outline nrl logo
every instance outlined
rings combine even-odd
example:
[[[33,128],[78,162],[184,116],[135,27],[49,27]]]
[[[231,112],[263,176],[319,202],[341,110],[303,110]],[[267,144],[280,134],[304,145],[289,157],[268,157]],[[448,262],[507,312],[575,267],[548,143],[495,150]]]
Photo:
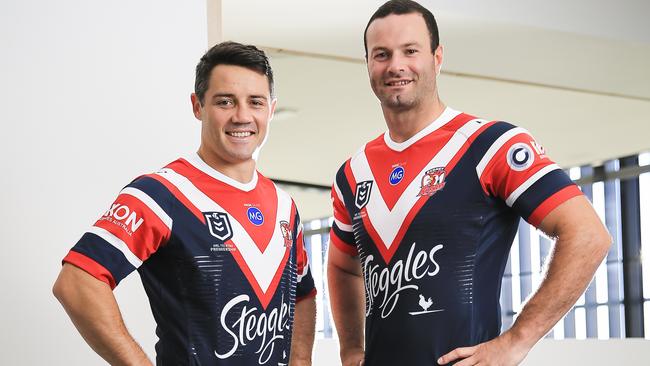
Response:
[[[207,224],[211,235],[224,242],[232,238],[233,234],[231,225],[227,214],[222,212],[203,212],[204,215],[207,221]]]
[[[446,184],[445,180],[446,174],[444,167],[436,167],[428,170],[422,178],[421,183],[421,187],[420,191],[417,196],[432,196],[438,191],[444,188],[445,184]]]
[[[366,206],[369,201],[369,199],[373,183],[373,181],[365,181],[357,183],[356,187],[355,202],[356,207],[361,210],[362,208]]]
[[[289,222],[282,220],[284,221],[280,221],[280,227],[282,235],[284,239],[284,246],[288,248],[292,247],[292,235],[293,237],[291,230]]]

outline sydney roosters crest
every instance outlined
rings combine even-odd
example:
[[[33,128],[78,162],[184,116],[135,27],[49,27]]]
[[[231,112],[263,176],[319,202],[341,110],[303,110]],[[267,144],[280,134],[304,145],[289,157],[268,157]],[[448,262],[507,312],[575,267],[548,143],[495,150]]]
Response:
[[[291,247],[293,242],[292,233],[289,222],[285,221],[280,221],[280,227],[282,235],[284,239],[284,246],[288,248],[290,248]]]
[[[428,170],[422,178],[420,191],[417,196],[432,196],[438,191],[444,188],[445,184],[445,180],[446,174],[444,167],[436,167]]]
[[[360,211],[368,203],[373,183],[373,181],[365,181],[357,183],[356,188],[355,201],[355,205]]]

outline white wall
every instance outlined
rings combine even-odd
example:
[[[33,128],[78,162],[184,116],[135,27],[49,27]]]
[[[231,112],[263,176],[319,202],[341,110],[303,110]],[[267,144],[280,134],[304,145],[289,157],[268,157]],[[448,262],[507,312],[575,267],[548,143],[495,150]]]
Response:
[[[51,293],[51,287],[60,268],[60,261],[69,249],[108,206],[121,188],[137,175],[157,169],[183,152],[194,150],[198,145],[199,125],[191,113],[189,96],[193,89],[194,67],[207,47],[205,0],[174,2],[149,0],[130,1],[64,0],[60,1],[23,0],[0,2],[0,33],[2,48],[0,60],[0,118],[1,128],[0,159],[3,172],[0,182],[0,226],[2,231],[0,276],[2,295],[0,302],[0,365],[90,365],[103,363],[84,343]],[[153,322],[138,276],[128,278],[116,291],[128,325],[152,354],[154,340]]]

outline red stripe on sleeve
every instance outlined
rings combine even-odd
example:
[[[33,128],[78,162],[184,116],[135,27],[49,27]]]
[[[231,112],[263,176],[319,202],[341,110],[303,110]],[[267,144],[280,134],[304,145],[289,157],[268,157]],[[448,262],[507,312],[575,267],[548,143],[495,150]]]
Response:
[[[513,192],[533,175],[545,167],[554,163],[545,155],[539,155],[533,148],[534,138],[526,133],[521,133],[512,137],[502,146],[499,149],[486,166],[480,178],[481,184],[487,194],[493,196],[499,197],[505,200]],[[523,170],[517,171],[510,167],[508,163],[508,153],[511,147],[518,143],[525,143],[533,154],[534,158],[533,164]]]
[[[296,303],[311,297],[315,297],[317,293],[316,287],[315,289],[314,287],[308,294],[303,295],[296,298]]]
[[[538,206],[529,217],[527,221],[536,227],[538,227],[545,217],[554,209],[571,198],[582,195],[582,191],[574,184],[566,187],[555,193],[549,197]]]
[[[170,230],[154,212],[145,204],[137,198],[128,194],[120,194],[112,206],[118,205],[125,208],[114,210],[116,214],[110,215],[105,215],[96,222],[95,226],[105,229],[123,241],[129,247],[130,251],[143,261],[150,257],[159,247],[169,239],[171,233]],[[118,219],[126,215],[126,213],[130,214],[126,218]]]
[[[346,243],[335,234],[334,230],[330,230],[330,242],[340,250],[352,256],[357,256],[358,252],[356,247]]]
[[[342,223],[349,225],[351,225],[352,222],[346,209],[344,204],[339,198],[335,191],[334,186],[332,188],[331,195],[333,206],[333,214],[336,219]]]
[[[92,259],[82,254],[72,250],[71,249],[63,260],[64,263],[69,263],[83,270],[99,280],[106,283],[113,289],[117,286],[111,273],[103,266]]]

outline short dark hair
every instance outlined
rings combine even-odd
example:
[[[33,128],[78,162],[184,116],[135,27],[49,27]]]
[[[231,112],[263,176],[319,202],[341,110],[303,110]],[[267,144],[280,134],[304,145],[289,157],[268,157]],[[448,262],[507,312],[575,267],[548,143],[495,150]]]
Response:
[[[400,15],[415,13],[421,14],[427,26],[431,43],[431,51],[435,52],[439,44],[439,35],[437,23],[433,14],[427,9],[415,1],[407,0],[390,0],[385,3],[377,9],[377,10],[371,17],[364,31],[364,46],[366,59],[368,58],[367,37],[367,32],[370,25],[374,20],[386,17],[391,14]]]
[[[263,51],[252,45],[246,45],[231,41],[227,41],[218,44],[209,49],[201,58],[196,67],[195,86],[195,93],[203,106],[205,94],[208,89],[210,76],[213,69],[220,64],[241,66],[266,76],[268,81],[271,96],[274,96],[274,89],[273,72],[267,57]]]

